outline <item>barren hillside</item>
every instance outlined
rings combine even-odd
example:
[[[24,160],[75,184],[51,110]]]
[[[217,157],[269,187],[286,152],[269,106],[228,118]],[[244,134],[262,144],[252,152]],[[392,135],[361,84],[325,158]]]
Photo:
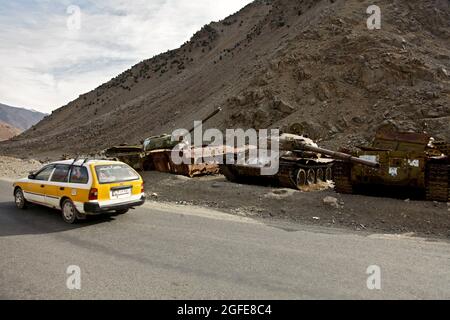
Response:
[[[187,128],[219,105],[225,110],[209,122],[208,126],[222,129],[240,127],[248,128],[283,127],[293,123],[301,123],[306,133],[321,141],[322,145],[335,148],[362,143],[369,139],[380,124],[387,121],[393,122],[403,129],[429,131],[437,138],[450,139],[450,9],[448,0],[381,0],[376,3],[382,10],[382,30],[368,30],[366,9],[374,1],[354,0],[258,0],[226,19],[206,26],[178,49],[142,62],[113,79],[56,111],[37,125],[12,141],[0,144],[0,153],[25,156],[95,151],[119,143],[134,143],[150,135],[171,132],[176,128]]]
[[[14,127],[1,121],[0,122],[0,141],[4,141],[9,139],[21,133],[21,130]]]

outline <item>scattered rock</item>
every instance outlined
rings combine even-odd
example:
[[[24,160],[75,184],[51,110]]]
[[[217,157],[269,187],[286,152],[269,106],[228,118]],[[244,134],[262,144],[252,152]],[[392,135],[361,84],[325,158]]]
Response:
[[[36,171],[43,167],[43,163],[33,159],[29,160],[24,160],[10,157],[0,156],[0,177],[5,179],[12,180],[19,178],[27,177],[30,172]]]
[[[288,115],[294,112],[295,110],[295,108],[286,102],[281,99],[276,99],[274,102],[274,106],[276,110],[278,110],[284,114],[286,114]]]
[[[338,199],[334,197],[328,196],[323,199],[323,203],[328,205],[337,209],[341,208],[341,206]]]
[[[266,199],[267,198],[281,199],[289,197],[296,193],[298,191],[291,189],[275,189],[265,195]]]

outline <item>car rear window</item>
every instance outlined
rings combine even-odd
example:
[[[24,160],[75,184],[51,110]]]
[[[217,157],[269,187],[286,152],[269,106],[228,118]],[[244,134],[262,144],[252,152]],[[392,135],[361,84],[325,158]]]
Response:
[[[130,167],[126,165],[122,164],[116,164],[112,165],[100,165],[95,167],[98,179],[100,184],[123,182],[137,180],[139,179],[139,175]]]

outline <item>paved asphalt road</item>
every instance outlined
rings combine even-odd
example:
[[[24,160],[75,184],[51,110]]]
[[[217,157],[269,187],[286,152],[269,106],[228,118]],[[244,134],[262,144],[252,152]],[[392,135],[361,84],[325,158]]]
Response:
[[[72,226],[65,225],[56,211],[35,207],[25,211],[16,210],[12,201],[10,183],[0,182],[0,298],[5,299],[99,299],[241,299],[313,299],[450,298],[450,243],[402,237],[351,233],[347,231],[300,226],[295,224],[277,225],[237,217],[199,208],[168,206],[152,203],[123,216],[98,218]],[[81,290],[72,291],[66,288],[67,268],[70,264],[81,267]],[[366,269],[371,265],[381,266],[381,291],[368,291]]]

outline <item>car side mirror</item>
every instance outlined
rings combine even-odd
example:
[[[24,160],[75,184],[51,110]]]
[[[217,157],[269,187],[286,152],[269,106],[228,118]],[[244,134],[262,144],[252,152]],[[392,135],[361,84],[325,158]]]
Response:
[[[32,172],[31,171],[28,177],[28,179],[33,180],[35,179],[36,175]]]

